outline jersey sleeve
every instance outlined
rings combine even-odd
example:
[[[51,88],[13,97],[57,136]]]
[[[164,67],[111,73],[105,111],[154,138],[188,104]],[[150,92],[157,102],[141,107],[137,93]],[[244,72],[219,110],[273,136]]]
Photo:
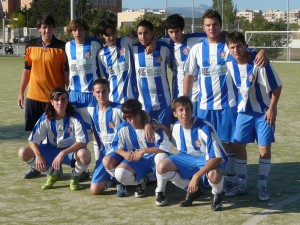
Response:
[[[37,122],[34,127],[28,139],[28,140],[37,144],[41,144],[47,137],[47,121],[46,116],[44,113]]]
[[[197,49],[198,44],[192,47],[186,60],[183,66],[183,71],[184,69],[185,74],[189,74],[193,76],[194,76],[198,75],[199,69],[198,65],[197,64],[197,57],[196,59],[197,54],[198,48]]]
[[[75,141],[77,142],[88,143],[88,135],[86,127],[84,124],[83,120],[78,113],[74,118],[74,129]]]
[[[159,130],[155,135],[155,140],[157,140],[157,148],[159,148],[159,149],[164,151],[168,153],[171,153],[171,147],[168,137],[164,131],[163,130]]]
[[[265,89],[266,93],[270,93],[273,90],[283,85],[282,84],[282,83],[279,77],[279,76],[271,64],[270,65],[269,61],[265,67],[262,67],[258,70],[257,81],[261,86],[265,87]]]

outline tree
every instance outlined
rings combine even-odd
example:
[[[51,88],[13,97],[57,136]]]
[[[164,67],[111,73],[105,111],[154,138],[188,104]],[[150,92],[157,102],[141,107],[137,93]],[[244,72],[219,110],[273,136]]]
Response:
[[[223,29],[226,30],[231,31],[229,30],[234,30],[235,27],[234,27],[236,15],[236,10],[234,7],[232,0],[213,0],[212,7],[212,9],[218,12],[223,18]]]
[[[145,15],[138,17],[134,23],[133,21],[133,26],[135,30],[137,25],[140,21],[145,20],[147,20],[151,22],[152,23],[154,28],[153,28],[154,33],[157,37],[161,37],[161,36],[165,35],[164,22],[164,15],[150,14],[145,14]]]

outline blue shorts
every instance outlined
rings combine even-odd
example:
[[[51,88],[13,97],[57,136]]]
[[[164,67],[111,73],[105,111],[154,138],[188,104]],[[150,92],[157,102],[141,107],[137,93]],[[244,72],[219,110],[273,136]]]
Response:
[[[251,112],[247,112],[249,113],[238,113],[236,125],[236,131],[234,137],[235,141],[239,143],[247,144],[248,143],[252,143],[256,140],[258,145],[263,146],[267,146],[271,144],[273,142],[275,142],[274,133],[275,129],[274,125],[273,127],[269,126],[264,118],[265,114],[263,113]]]
[[[125,159],[121,156],[118,154],[114,152],[112,152],[108,153],[108,155],[115,159],[118,163],[118,164],[122,163],[126,164],[132,168],[135,172],[135,179],[138,180],[139,180],[145,177],[146,175],[147,174],[153,171],[154,159],[155,154],[150,154],[144,155],[144,156],[141,160],[137,161],[133,161],[131,162]]]
[[[100,183],[106,180],[111,179],[111,175],[107,172],[102,162],[103,159],[105,155],[100,153],[99,159],[96,162],[96,163],[92,177],[91,182],[92,183]]]
[[[221,141],[221,142],[228,143],[233,143],[234,141],[234,135],[236,124],[237,113],[237,109],[236,107],[232,107],[230,108],[219,110],[203,110],[198,108],[197,115],[200,118],[208,121],[214,126],[219,137]]]
[[[164,108],[163,109],[151,111],[147,111],[151,119],[155,119],[159,122],[163,124],[167,127],[170,128],[172,118],[171,115],[171,106],[168,106]]]
[[[41,144],[40,146],[39,144],[39,149],[42,155],[46,161],[47,165],[48,166],[52,166],[52,163],[56,157],[61,151],[65,149],[66,148],[61,148],[61,149],[50,146],[46,144]],[[65,164],[69,166],[74,167],[74,162],[75,160],[73,156],[74,154],[74,152],[70,153],[63,158],[62,164]]]
[[[93,110],[95,105],[96,105],[97,101],[93,95],[92,93],[83,93],[74,91],[70,91],[69,96],[69,102],[73,105],[75,109],[81,116],[86,124],[87,128],[90,128],[91,126],[91,118],[93,114]]]

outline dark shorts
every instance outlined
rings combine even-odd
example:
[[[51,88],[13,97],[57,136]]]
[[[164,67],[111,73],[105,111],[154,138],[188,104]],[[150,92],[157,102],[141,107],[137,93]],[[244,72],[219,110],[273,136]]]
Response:
[[[33,129],[33,128],[38,120],[42,115],[46,106],[47,103],[46,102],[42,102],[26,98],[25,105],[25,131],[32,131]]]

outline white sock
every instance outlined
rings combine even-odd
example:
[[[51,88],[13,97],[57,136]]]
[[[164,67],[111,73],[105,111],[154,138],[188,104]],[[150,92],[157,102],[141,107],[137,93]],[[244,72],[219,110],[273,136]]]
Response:
[[[71,175],[74,176],[79,176],[89,167],[89,163],[88,165],[84,165],[80,163],[77,161],[75,163],[75,168],[72,170]]]
[[[235,166],[237,177],[237,179],[238,187],[245,188],[243,187],[247,187],[247,160],[242,160],[236,159],[235,162]]]
[[[107,172],[113,177],[115,177],[115,169],[110,170],[106,169]]]
[[[162,174],[161,174],[165,179],[170,180],[173,184],[182,189],[186,191],[187,191],[188,186],[190,181],[189,179],[182,179],[181,175],[176,171],[169,171],[169,172]]]
[[[99,159],[100,155],[99,147],[97,143],[97,142],[94,141],[93,143],[93,147],[94,151],[95,161],[97,161]]]
[[[157,187],[155,191],[156,193],[159,192],[165,192],[166,185],[168,180],[166,179],[160,174],[156,171]],[[156,166],[162,159],[166,158],[169,156],[165,153],[158,153],[159,154],[156,154],[154,159],[155,163]]]
[[[259,161],[259,169],[258,178],[258,182],[257,186],[259,187],[263,186],[267,186],[267,179],[270,171],[271,163],[271,159],[264,159],[260,158]]]
[[[235,174],[235,166],[236,154],[234,153],[230,153],[226,154],[228,155],[228,161],[226,165],[226,173],[229,179],[231,180],[231,178],[235,176],[236,172]]]
[[[208,181],[209,183],[212,188],[212,193],[215,194],[220,194],[222,191],[223,189],[224,177],[223,175],[219,183],[217,184],[212,183],[208,178]]]
[[[54,175],[54,172],[57,170],[54,170],[52,166],[48,166],[45,172],[44,172],[47,176],[52,175]],[[36,169],[36,157],[34,157],[32,158],[26,162],[27,164],[32,165],[30,166]]]
[[[122,168],[116,168],[115,171],[115,177],[117,180],[119,182],[125,185],[137,185],[140,183],[135,179],[135,175],[130,171],[126,169]]]

